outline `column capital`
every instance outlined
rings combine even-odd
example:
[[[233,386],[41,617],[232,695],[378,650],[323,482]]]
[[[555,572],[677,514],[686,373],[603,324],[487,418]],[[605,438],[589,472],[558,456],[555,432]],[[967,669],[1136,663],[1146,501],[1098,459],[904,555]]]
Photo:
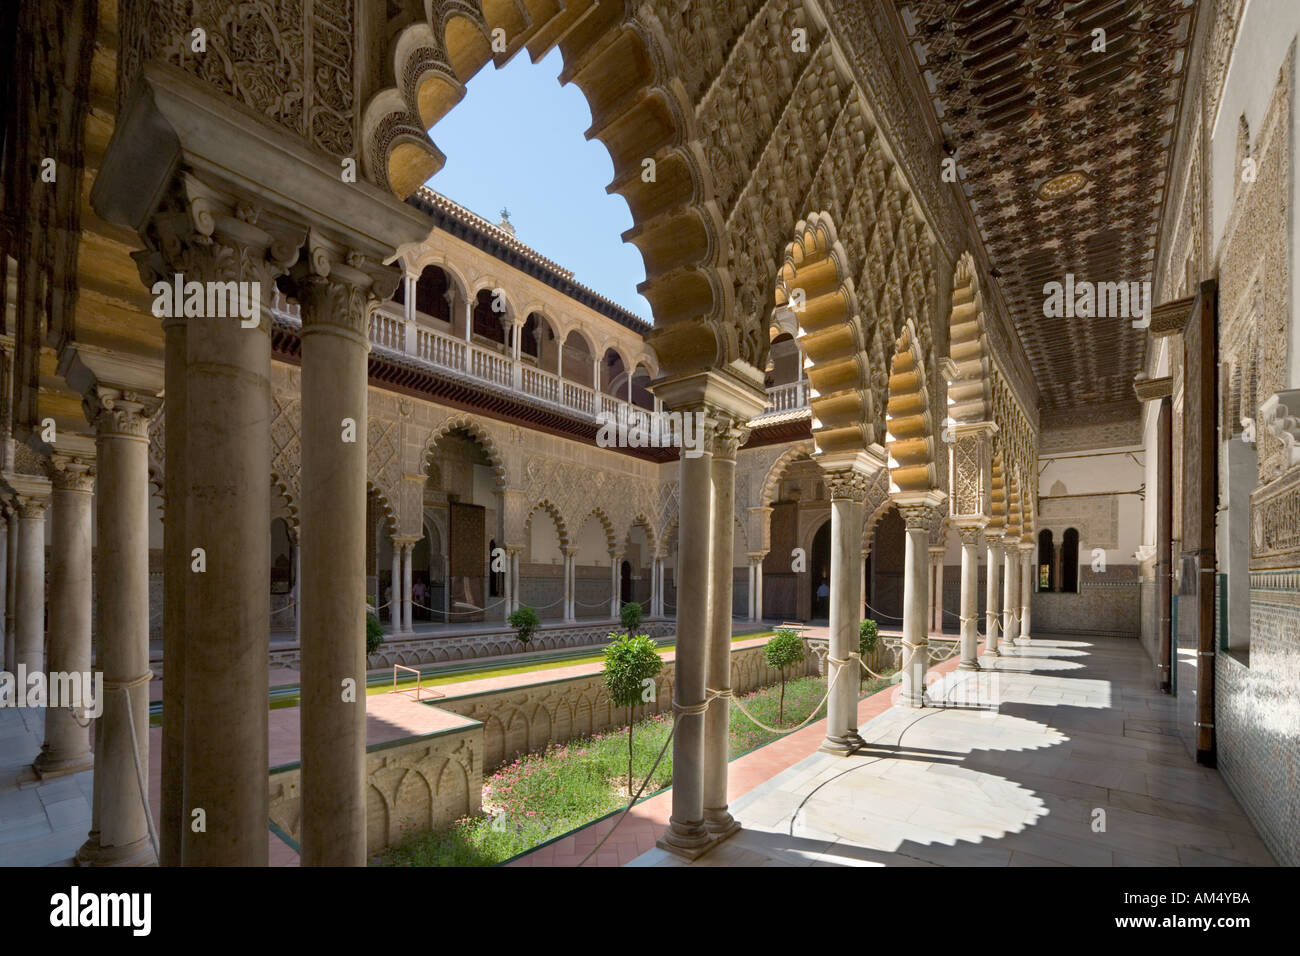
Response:
[[[866,475],[858,471],[846,470],[827,473],[826,484],[830,501],[845,500],[861,503],[867,498],[872,484],[871,479]]]
[[[1031,541],[1027,541],[1021,540],[1018,545],[1018,549],[1023,555],[1030,556],[1036,547],[1035,543]]]
[[[765,560],[768,551],[754,551],[746,553],[752,564],[753,563],[760,563]]]
[[[721,408],[710,407],[705,410],[710,427],[708,438],[711,452],[715,461],[721,460],[734,462],[740,447],[747,441],[751,431],[746,425],[746,420]]]
[[[941,507],[944,497],[942,492],[934,490],[923,492],[909,492],[893,495],[892,499],[903,517],[907,531],[930,531],[936,519],[941,517]]]
[[[931,545],[928,550],[931,557],[939,557],[941,558],[946,555],[947,551],[946,546],[939,546]]]
[[[55,490],[85,493],[93,493],[95,477],[95,463],[92,459],[56,453],[51,458],[51,480]]]
[[[968,525],[959,524],[956,526],[963,545],[978,545],[984,536],[984,530],[983,526]]]
[[[162,396],[108,387],[100,386],[90,391],[83,400],[87,418],[95,428],[97,438],[114,437],[149,441],[149,420],[162,406]]]
[[[986,534],[986,543],[989,551],[1000,555],[1003,549],[1003,539],[999,536],[995,534]]]
[[[401,277],[401,271],[395,266],[386,266],[360,253],[348,250],[311,228],[300,256],[279,284],[284,292],[303,306],[303,335],[321,331],[342,332],[359,338],[368,346],[369,304],[391,297]]]
[[[212,187],[189,172],[179,174],[139,230],[146,248],[132,254],[142,281],[155,292],[154,314],[163,320],[164,327],[176,321],[209,320],[236,321],[269,334],[270,324],[269,302],[274,281],[298,258],[307,230],[264,216],[257,201]],[[258,311],[244,319],[228,302],[232,291]],[[217,315],[209,316],[206,304],[215,291],[225,297],[225,306]],[[204,284],[204,307],[196,310],[189,283]],[[244,283],[256,288],[240,289]]]

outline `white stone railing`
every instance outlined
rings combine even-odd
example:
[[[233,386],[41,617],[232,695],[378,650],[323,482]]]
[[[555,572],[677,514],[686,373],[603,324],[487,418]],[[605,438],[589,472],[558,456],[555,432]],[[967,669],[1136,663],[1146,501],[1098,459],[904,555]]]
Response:
[[[516,361],[509,355],[409,321],[400,305],[386,303],[372,311],[369,322],[369,336],[373,346],[443,371],[453,372],[467,379],[500,388],[515,390],[545,404],[592,419],[600,412],[615,416],[626,415],[629,420],[645,414],[645,410],[617,397],[604,394],[521,361]],[[777,413],[808,407],[807,381],[768,388],[769,406],[755,421]],[[300,307],[287,301],[278,290],[273,299],[273,311],[294,325],[300,323]]]
[[[754,420],[759,421],[767,417],[781,413],[807,408],[809,404],[808,384],[807,380],[802,380],[787,384],[774,386],[767,389],[769,404],[768,408]]]

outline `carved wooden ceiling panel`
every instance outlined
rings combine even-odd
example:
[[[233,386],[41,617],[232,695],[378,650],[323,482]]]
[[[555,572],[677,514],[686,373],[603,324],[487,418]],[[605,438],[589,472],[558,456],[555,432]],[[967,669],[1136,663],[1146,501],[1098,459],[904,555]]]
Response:
[[[1047,318],[1044,313],[1045,283],[1052,282],[1140,282],[1152,280],[1155,244],[1193,17],[1192,0],[895,0],[902,28],[930,93],[964,193],[968,199],[1039,385],[1043,412],[1120,403],[1138,413],[1131,384],[1142,363],[1146,333],[1125,316]]]

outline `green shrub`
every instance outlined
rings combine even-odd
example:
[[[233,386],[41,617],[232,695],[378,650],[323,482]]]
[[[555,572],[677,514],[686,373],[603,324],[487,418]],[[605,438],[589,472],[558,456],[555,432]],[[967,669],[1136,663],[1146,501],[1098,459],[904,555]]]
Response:
[[[874,651],[878,640],[878,626],[876,621],[867,619],[860,622],[859,632],[860,636],[858,652],[865,659]],[[866,671],[859,667],[860,690],[866,675]]]
[[[508,618],[508,624],[516,629],[516,637],[522,644],[527,645],[536,631],[540,626],[540,620],[535,610],[525,605],[510,614]]]
[[[368,611],[366,615],[366,631],[365,635],[367,656],[373,655],[383,643],[384,635],[381,623],[376,614]]]
[[[613,705],[626,707],[628,715],[628,789],[630,797],[633,791],[633,709],[639,703],[653,699],[653,694],[646,696],[646,681],[651,680],[663,667],[655,642],[647,635],[624,635],[610,634],[611,642],[605,647],[605,670],[602,675],[603,682]],[[624,605],[625,617],[627,607],[632,605]]]
[[[783,721],[783,715],[786,677],[786,669],[791,666],[804,660],[805,654],[805,647],[802,639],[798,633],[791,629],[777,629],[773,637],[764,648],[764,655],[767,665],[779,671],[781,679],[781,690],[778,721]]]
[[[620,616],[623,629],[627,635],[631,635],[640,629],[642,617],[642,608],[639,602],[629,602],[622,605],[620,611]]]

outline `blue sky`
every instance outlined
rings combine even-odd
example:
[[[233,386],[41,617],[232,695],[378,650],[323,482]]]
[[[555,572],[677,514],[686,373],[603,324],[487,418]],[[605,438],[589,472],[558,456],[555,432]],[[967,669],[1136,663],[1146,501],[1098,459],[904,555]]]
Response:
[[[619,237],[633,223],[624,198],[604,192],[613,175],[613,165],[603,144],[583,137],[592,120],[585,98],[575,85],[561,86],[557,79],[563,63],[558,49],[535,65],[523,51],[500,71],[488,66],[468,83],[466,96],[431,131],[432,139],[447,157],[446,164],[427,185],[495,224],[506,206],[518,239],[574,273],[574,278],[632,312],[651,321],[650,305],[635,289],[646,276],[640,251]]]

